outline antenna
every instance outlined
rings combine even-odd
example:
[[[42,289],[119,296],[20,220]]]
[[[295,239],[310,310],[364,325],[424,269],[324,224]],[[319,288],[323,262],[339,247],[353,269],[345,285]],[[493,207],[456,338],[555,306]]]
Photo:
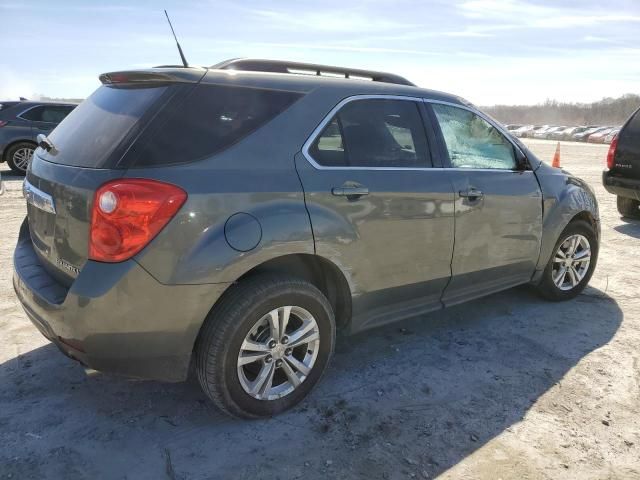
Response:
[[[169,24],[175,40],[183,65],[185,68],[189,67],[188,63],[185,57],[177,38],[171,22],[167,12],[168,11],[164,10],[165,15]]]

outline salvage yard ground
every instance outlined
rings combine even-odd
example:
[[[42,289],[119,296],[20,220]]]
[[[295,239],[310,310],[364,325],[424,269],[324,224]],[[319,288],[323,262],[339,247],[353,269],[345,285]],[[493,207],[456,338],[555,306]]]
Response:
[[[640,222],[622,219],[616,210],[615,197],[605,192],[600,179],[608,146],[562,142],[562,166],[587,180],[596,190],[602,217],[601,255],[590,287],[574,301],[556,304],[543,301],[528,288],[521,287],[440,312],[340,340],[335,357],[323,381],[306,402],[284,415],[264,421],[234,421],[212,409],[195,383],[171,384],[125,379],[95,373],[87,376],[81,366],[63,356],[31,326],[14,295],[11,283],[13,249],[25,209],[20,180],[1,165],[7,191],[0,202],[0,478],[128,479],[352,479],[460,478],[477,479],[640,479]],[[551,161],[556,142],[529,140],[530,148],[544,160]]]

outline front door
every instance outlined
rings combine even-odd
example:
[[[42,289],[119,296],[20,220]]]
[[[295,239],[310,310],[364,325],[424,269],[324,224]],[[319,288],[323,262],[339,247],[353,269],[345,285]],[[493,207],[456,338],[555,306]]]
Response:
[[[439,132],[443,164],[447,164],[455,194],[455,246],[452,263],[452,278],[443,295],[444,305],[451,305],[529,281],[534,272],[540,252],[542,225],[542,195],[534,172],[530,170],[512,142],[486,119],[468,109],[447,104],[431,103],[432,116]]]
[[[356,330],[441,308],[440,297],[449,280],[454,231],[453,204],[454,197],[447,170],[432,168],[431,157],[421,115],[421,102],[415,99],[379,98],[349,99],[332,112],[296,158],[296,164],[305,192],[305,200],[311,219],[317,254],[337,264],[348,277],[353,296],[353,326]]]

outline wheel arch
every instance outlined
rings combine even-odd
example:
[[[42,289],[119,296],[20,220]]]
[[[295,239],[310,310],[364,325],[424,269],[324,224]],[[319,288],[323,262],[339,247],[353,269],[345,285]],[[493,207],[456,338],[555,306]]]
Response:
[[[345,327],[350,323],[352,311],[351,296],[352,291],[346,276],[336,264],[326,258],[313,254],[298,253],[280,256],[266,261],[252,268],[237,279],[235,283],[242,282],[248,278],[263,274],[279,274],[292,276],[306,280],[315,286],[326,296],[333,308],[336,320],[336,325],[340,328]]]

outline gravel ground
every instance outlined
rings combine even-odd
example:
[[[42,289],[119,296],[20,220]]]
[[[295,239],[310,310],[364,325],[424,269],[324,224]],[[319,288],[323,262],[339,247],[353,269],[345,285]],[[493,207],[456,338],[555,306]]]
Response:
[[[211,408],[194,383],[168,384],[119,378],[97,373],[86,375],[81,366],[63,356],[36,331],[19,306],[11,285],[11,259],[19,225],[25,212],[19,180],[2,171],[8,191],[0,199],[0,227],[4,237],[0,253],[0,478],[129,479],[419,478],[522,479],[552,478],[603,479],[640,478],[640,329],[638,287],[640,276],[640,223],[620,219],[613,198],[600,185],[607,146],[563,143],[562,164],[595,186],[601,209],[603,236],[598,267],[589,288],[574,301],[558,304],[544,302],[525,286],[453,308],[339,341],[336,356],[324,380],[309,399],[291,412],[265,421],[238,421],[227,418]],[[530,147],[545,160],[550,160],[556,143],[530,140]]]

